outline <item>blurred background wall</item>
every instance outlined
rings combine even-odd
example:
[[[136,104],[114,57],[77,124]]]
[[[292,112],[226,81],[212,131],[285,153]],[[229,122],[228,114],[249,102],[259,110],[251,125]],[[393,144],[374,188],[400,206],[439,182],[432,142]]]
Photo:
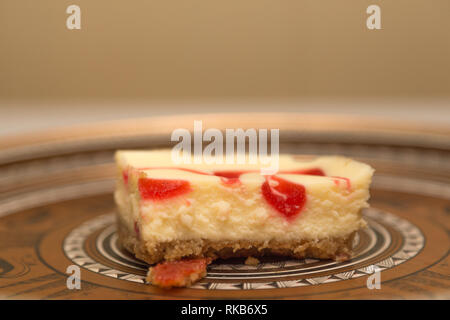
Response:
[[[446,0],[341,0],[238,0],[222,1],[200,0],[136,0],[132,1],[88,0],[0,0],[0,134],[74,123],[167,113],[242,111],[286,111],[366,113],[450,122],[450,1]],[[71,4],[79,5],[82,12],[82,30],[67,30],[65,9]],[[366,25],[366,9],[371,3],[381,6],[382,30],[367,30]]]

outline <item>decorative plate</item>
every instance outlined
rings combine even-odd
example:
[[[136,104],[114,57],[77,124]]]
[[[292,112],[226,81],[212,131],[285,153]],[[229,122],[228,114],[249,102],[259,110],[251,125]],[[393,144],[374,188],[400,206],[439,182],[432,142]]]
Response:
[[[184,299],[230,298],[265,299],[281,298],[298,299],[378,299],[419,298],[450,299],[449,257],[450,171],[450,131],[445,128],[423,128],[417,125],[362,118],[334,116],[291,114],[225,114],[221,115],[203,115],[132,120],[44,132],[39,134],[14,137],[0,143],[0,298],[75,299]],[[114,217],[114,203],[112,195],[115,171],[112,157],[114,150],[122,148],[158,148],[170,146],[170,132],[178,127],[192,129],[195,119],[202,119],[204,128],[280,128],[280,151],[295,154],[342,154],[371,164],[376,170],[372,190],[371,207],[363,213],[370,226],[358,233],[354,241],[355,256],[349,261],[338,263],[330,260],[265,258],[256,266],[245,265],[242,259],[216,261],[209,267],[207,277],[189,288],[163,290],[144,283],[148,266],[125,251],[117,240]],[[69,275],[68,266],[80,267],[81,289],[69,289],[66,285]],[[380,280],[378,288],[371,285],[375,275]]]

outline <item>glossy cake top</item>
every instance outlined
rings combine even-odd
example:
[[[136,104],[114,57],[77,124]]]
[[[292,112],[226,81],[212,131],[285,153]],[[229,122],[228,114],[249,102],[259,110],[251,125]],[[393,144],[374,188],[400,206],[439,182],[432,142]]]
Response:
[[[144,172],[147,176],[156,178],[163,177],[168,179],[171,177],[181,177],[189,179],[213,179],[217,176],[230,179],[240,178],[248,175],[253,176],[260,175],[261,164],[241,164],[237,163],[231,164],[225,163],[221,164],[193,163],[194,161],[188,164],[173,164],[170,150],[155,150],[153,151],[118,151],[116,154],[116,160],[121,170],[127,170],[132,169]],[[318,180],[314,177],[340,177],[348,179],[357,183],[359,179],[364,179],[372,176],[373,170],[369,165],[339,156],[324,156],[315,158],[286,155],[279,155],[279,169],[276,175],[289,175],[290,179],[314,182]]]

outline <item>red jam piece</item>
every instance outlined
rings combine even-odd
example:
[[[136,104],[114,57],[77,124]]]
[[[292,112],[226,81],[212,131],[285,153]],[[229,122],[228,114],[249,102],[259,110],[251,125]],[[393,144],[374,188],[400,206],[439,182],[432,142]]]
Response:
[[[341,181],[342,181],[346,183],[347,190],[350,191],[351,189],[351,183],[350,179],[344,177],[332,176],[333,179],[334,177],[334,182],[338,187]]]
[[[325,174],[323,170],[319,168],[312,168],[310,169],[300,170],[284,172],[279,172],[282,173],[295,174],[308,175],[325,176]]]
[[[293,218],[302,210],[306,202],[306,190],[304,186],[299,184],[293,183],[275,176],[266,177],[266,181],[262,184],[262,194],[268,203],[287,218]]]
[[[151,275],[151,283],[163,288],[180,287],[188,285],[193,281],[197,280],[205,275],[207,266],[211,262],[211,258],[201,258],[197,259],[189,259],[161,263],[152,268]]]
[[[243,171],[216,171],[215,170],[214,175],[230,179],[237,179],[243,174],[247,172]]]
[[[138,186],[141,197],[145,200],[163,200],[175,197],[190,192],[191,190],[189,182],[184,180],[172,180],[160,179],[144,178],[140,178],[138,182]]]
[[[222,183],[229,185],[234,185],[232,184],[240,183],[240,176],[245,173],[247,173],[244,171],[215,171],[213,174],[216,176],[222,177],[221,178]]]

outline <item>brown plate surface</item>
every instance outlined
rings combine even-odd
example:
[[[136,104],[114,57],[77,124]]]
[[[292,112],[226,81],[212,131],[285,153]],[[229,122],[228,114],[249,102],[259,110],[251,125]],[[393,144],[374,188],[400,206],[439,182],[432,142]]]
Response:
[[[425,128],[415,124],[405,124],[371,119],[316,115],[284,114],[229,114],[225,115],[204,115],[130,120],[15,137],[0,143],[0,297],[11,299],[133,299],[258,298],[343,299],[415,298],[436,299],[450,298],[449,258],[450,168],[450,134],[447,128]],[[371,208],[364,212],[370,228],[359,232],[354,242],[355,256],[351,261],[340,263],[310,259],[300,260],[265,258],[256,266],[248,266],[238,259],[216,262],[209,267],[207,277],[190,288],[162,290],[143,283],[146,265],[125,252],[117,241],[114,223],[114,204],[112,196],[114,178],[113,151],[120,148],[156,148],[170,146],[170,132],[176,128],[192,128],[194,119],[203,120],[203,128],[280,128],[280,151],[296,154],[343,154],[369,163],[377,169],[372,188]],[[81,290],[67,289],[67,266],[81,267]],[[366,282],[376,269],[380,271],[381,289],[368,290]]]

